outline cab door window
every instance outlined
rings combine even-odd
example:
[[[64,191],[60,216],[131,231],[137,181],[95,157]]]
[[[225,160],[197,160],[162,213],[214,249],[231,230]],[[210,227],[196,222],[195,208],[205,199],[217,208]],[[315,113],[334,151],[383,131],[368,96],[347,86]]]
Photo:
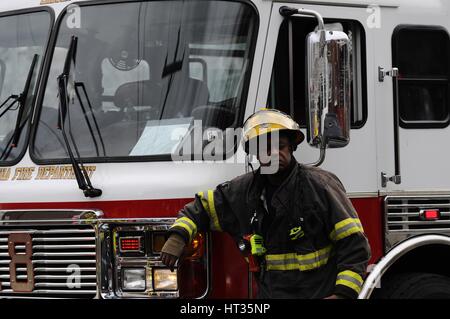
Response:
[[[394,66],[398,66],[400,74],[398,81],[400,124],[403,128],[440,128],[448,126],[450,122],[449,94],[450,64],[450,42],[449,35],[445,29],[436,27],[414,26],[400,26],[394,31],[393,40],[393,60]]]

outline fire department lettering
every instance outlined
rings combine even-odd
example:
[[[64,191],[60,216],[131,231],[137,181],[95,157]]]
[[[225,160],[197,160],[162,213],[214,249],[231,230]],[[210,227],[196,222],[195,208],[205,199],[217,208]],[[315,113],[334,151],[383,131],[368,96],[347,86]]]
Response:
[[[9,180],[11,173],[11,168],[0,168],[0,181],[5,181]]]
[[[17,181],[40,180],[67,180],[76,179],[72,166],[62,165],[64,166],[42,166],[37,168],[35,167],[16,167],[13,172],[11,168],[0,168],[0,181]],[[93,174],[96,170],[96,166],[84,166],[89,178],[92,178]]]
[[[50,179],[54,180],[65,179],[75,179],[75,175],[72,166],[46,166],[44,167],[39,167],[37,175],[35,179],[38,180],[46,180]],[[84,166],[90,178],[92,177],[93,173],[96,169],[96,166]]]
[[[12,180],[30,180],[32,179],[32,175],[35,169],[34,167],[20,167],[15,169],[15,172],[13,177]]]

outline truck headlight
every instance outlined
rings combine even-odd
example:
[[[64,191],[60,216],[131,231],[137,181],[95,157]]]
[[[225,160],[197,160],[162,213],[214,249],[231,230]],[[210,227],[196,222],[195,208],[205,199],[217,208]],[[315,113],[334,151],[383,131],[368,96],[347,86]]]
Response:
[[[122,289],[125,291],[145,291],[146,289],[146,269],[144,268],[123,268],[122,271],[123,272]]]
[[[101,244],[101,274],[100,272],[102,298],[108,299],[117,298],[145,298],[149,299],[166,298],[193,298],[204,297],[209,289],[209,276],[208,239],[207,235],[200,233],[193,239],[187,250],[186,258],[179,262],[175,271],[171,272],[161,260],[161,250],[165,243],[167,233],[176,218],[163,219],[113,220],[106,222],[99,227]]]
[[[169,269],[160,269],[154,268],[153,270],[153,274],[154,290],[175,291],[178,289],[177,278],[177,272],[175,269],[172,273]]]

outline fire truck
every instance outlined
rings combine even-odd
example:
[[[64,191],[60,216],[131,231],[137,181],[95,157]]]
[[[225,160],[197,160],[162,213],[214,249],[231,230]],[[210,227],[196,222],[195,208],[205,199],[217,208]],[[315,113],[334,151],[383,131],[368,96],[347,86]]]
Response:
[[[392,0],[222,0],[156,1],[120,0],[86,1],[54,0],[20,0],[0,2],[0,298],[252,298],[255,285],[247,264],[230,236],[219,232],[199,233],[174,272],[164,267],[159,257],[166,230],[174,223],[178,210],[193,199],[194,195],[247,172],[254,159],[246,157],[237,133],[246,118],[260,108],[275,108],[291,115],[301,126],[308,138],[294,154],[299,162],[322,167],[336,174],[342,181],[360,217],[373,252],[360,299],[450,297],[450,172],[445,151],[450,133],[450,71],[449,6],[446,1]]]

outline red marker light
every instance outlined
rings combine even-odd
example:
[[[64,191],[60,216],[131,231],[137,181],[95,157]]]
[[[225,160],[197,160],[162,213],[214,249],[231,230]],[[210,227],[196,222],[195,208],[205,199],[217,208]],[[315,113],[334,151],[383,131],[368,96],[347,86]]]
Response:
[[[439,210],[421,210],[420,215],[424,220],[436,220],[440,219],[440,214]]]
[[[119,239],[119,247],[121,252],[140,252],[141,250],[141,237],[123,237]]]

